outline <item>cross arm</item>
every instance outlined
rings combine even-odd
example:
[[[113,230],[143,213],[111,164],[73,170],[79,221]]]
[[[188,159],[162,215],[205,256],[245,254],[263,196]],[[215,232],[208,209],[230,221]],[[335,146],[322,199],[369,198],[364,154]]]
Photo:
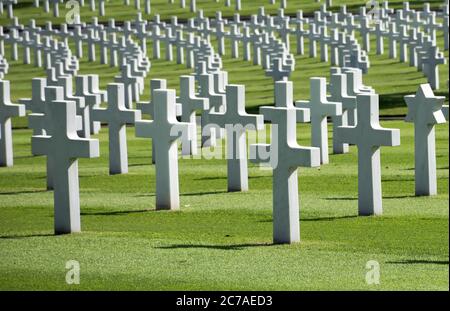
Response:
[[[45,114],[41,113],[33,113],[28,115],[28,125],[30,129],[38,130],[45,129],[46,127],[46,125]]]
[[[92,116],[91,116],[94,121],[97,121],[109,123],[108,110],[103,108],[95,108],[93,109],[92,110]]]
[[[442,107],[442,111],[444,116],[446,120],[449,120],[449,105],[445,105]]]
[[[137,120],[141,120],[142,116],[141,115],[141,111],[137,110],[127,109],[121,112],[121,117],[122,121],[128,124],[135,124]]]
[[[142,114],[147,114],[153,116],[153,112],[154,108],[153,108],[154,106],[152,102],[146,103],[142,102],[138,102],[137,104],[136,102],[136,108],[141,111]]]
[[[324,103],[324,107],[326,108],[327,115],[330,116],[337,116],[342,115],[342,103],[338,102],[328,102],[328,101]]]
[[[37,136],[32,136],[31,141],[31,143],[32,153],[36,155],[48,155],[49,151],[50,151],[51,137],[46,135],[35,135]]]
[[[296,118],[297,122],[305,123],[311,121],[310,110],[309,108],[297,108],[295,109],[296,113]]]
[[[310,111],[311,105],[312,104],[308,101],[298,100],[300,101],[295,101],[295,107],[298,108]]]
[[[185,112],[183,111],[187,111],[185,114],[189,114],[194,111],[197,110],[208,110],[209,108],[209,102],[208,98],[204,98],[195,96],[191,96],[186,102],[182,102],[186,100],[180,97],[177,97],[177,103],[181,104],[182,109],[183,113]]]
[[[337,129],[337,134],[338,132],[337,139],[341,143],[355,144],[358,144],[358,137],[357,133],[358,129],[356,127],[350,126],[339,126]]]
[[[289,166],[296,167],[320,167],[320,149],[315,147],[305,147],[297,145],[298,146],[290,146],[290,148],[284,156],[287,159],[283,159],[283,163],[290,164]]]
[[[246,113],[240,117],[238,123],[243,125],[245,127],[249,126],[253,126],[252,130],[260,131],[265,129],[264,122],[264,116],[259,114],[256,115],[252,114],[248,114]]]
[[[6,118],[11,117],[21,117],[25,116],[26,111],[25,109],[25,105],[19,104],[7,104],[3,106],[4,112],[6,112]],[[0,111],[1,113],[1,109]]]
[[[25,105],[19,104],[12,104],[7,106],[11,116],[16,116],[21,117],[26,115],[26,112]]]

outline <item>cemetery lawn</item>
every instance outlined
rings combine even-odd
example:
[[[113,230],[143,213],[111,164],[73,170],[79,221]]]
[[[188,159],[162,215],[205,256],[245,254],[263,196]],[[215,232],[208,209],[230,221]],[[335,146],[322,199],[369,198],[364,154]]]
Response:
[[[357,217],[357,159],[355,147],[346,155],[331,155],[330,164],[317,169],[299,169],[299,186],[301,205],[301,244],[272,246],[272,184],[271,171],[264,171],[252,165],[250,169],[250,191],[246,193],[226,193],[226,160],[180,160],[181,212],[154,212],[155,171],[150,163],[151,145],[149,140],[134,138],[134,128],[128,128],[130,173],[122,176],[108,176],[107,128],[103,128],[99,137],[101,142],[101,159],[80,160],[79,166],[82,222],[82,233],[60,236],[53,236],[53,207],[52,192],[45,191],[45,158],[30,156],[30,130],[14,130],[15,168],[1,169],[0,189],[0,290],[291,290],[449,290],[448,155],[448,124],[437,126],[437,167],[439,195],[434,197],[414,197],[413,127],[401,121],[384,121],[382,126],[402,129],[402,146],[382,149],[382,170],[384,215],[380,217]],[[78,260],[81,266],[81,285],[71,286],[65,284],[65,265],[68,260]],[[381,285],[370,286],[365,283],[366,263],[370,260],[378,261],[381,268]],[[309,145],[309,125],[300,125],[298,129],[299,143]]]

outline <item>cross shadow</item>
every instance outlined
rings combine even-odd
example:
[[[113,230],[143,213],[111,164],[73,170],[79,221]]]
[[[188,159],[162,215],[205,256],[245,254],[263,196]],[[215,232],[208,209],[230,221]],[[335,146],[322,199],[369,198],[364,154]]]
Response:
[[[258,247],[267,247],[274,246],[274,244],[263,243],[257,244],[259,243],[247,243],[249,244],[245,244],[223,245],[203,245],[181,244],[176,244],[168,246],[163,246],[157,247],[155,248],[162,249],[205,249],[226,250],[243,250],[247,248]]]
[[[133,214],[137,214],[150,212],[154,212],[156,210],[152,209],[147,209],[143,210],[137,210],[121,211],[101,212],[81,212],[80,214],[83,216],[117,216]]]
[[[157,195],[154,193],[141,193],[143,194],[138,194],[133,197],[154,197]]]
[[[385,263],[390,264],[430,264],[445,265],[449,265],[449,261],[448,260],[444,261],[446,260],[439,261],[441,260],[401,260],[399,261],[389,261]]]
[[[0,236],[0,239],[22,239],[36,237],[46,237],[57,236],[53,233],[49,233],[47,234],[38,234],[20,235],[8,235]]]
[[[326,221],[331,221],[347,219],[354,219],[359,217],[356,215],[348,215],[346,216],[327,217],[313,218],[300,218],[300,221],[303,222]],[[272,223],[273,221],[273,219],[267,219],[258,221],[260,223]]]
[[[401,196],[383,196],[383,199],[402,199],[411,198],[415,198],[418,196],[412,195],[405,195]]]
[[[195,178],[194,180],[202,181],[203,180],[226,180],[229,178],[226,176],[218,176],[216,177],[209,177]],[[258,179],[267,178],[271,178],[271,176],[249,176],[248,179]]]
[[[18,191],[4,192],[0,192],[0,195],[12,195],[29,194],[38,193],[47,192],[47,190],[41,189],[39,190],[28,190]]]

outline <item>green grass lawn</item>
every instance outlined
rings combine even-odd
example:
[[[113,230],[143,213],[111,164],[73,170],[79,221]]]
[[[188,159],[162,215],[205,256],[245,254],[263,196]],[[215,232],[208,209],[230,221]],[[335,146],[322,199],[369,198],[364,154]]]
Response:
[[[30,130],[14,130],[15,168],[0,169],[0,289],[39,289],[100,290],[104,289],[187,290],[236,290],[240,289],[263,290],[449,290],[448,201],[448,125],[437,126],[437,158],[439,195],[434,197],[414,197],[413,127],[401,121],[385,121],[383,126],[402,129],[402,146],[382,149],[382,170],[384,215],[380,217],[357,217],[357,155],[354,147],[348,155],[331,156],[331,163],[318,169],[300,169],[299,184],[301,207],[301,244],[272,246],[272,172],[250,166],[250,191],[246,193],[226,193],[226,160],[180,160],[181,212],[154,212],[155,172],[150,160],[151,142],[135,138],[133,128],[128,129],[130,173],[122,176],[108,176],[107,128],[103,128],[99,137],[101,142],[101,159],[80,160],[80,176],[82,223],[82,234],[53,236],[53,218],[52,193],[45,191],[45,158],[30,156]],[[65,263],[69,260],[79,260],[81,267],[81,285],[71,286],[65,284]],[[369,259],[379,261],[381,268],[381,285],[369,286],[365,284],[366,263]],[[300,125],[298,129],[299,143],[309,145],[309,125]]]

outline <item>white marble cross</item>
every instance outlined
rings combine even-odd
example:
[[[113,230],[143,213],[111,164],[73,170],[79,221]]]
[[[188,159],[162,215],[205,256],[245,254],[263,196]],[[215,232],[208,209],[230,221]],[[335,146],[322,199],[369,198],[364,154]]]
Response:
[[[446,120],[447,122],[449,119],[449,105],[443,105],[442,110],[443,113]]]
[[[343,126],[338,128],[340,138],[342,143],[347,143],[357,145],[358,149],[358,201],[359,215],[363,216],[378,215],[382,214],[381,168],[380,153],[380,146],[396,146],[400,145],[400,130],[396,129],[383,129],[379,123],[379,106],[377,94],[365,94],[357,96],[357,122],[356,126]]]
[[[15,104],[11,103],[10,96],[10,85],[9,81],[5,80],[0,80],[0,167],[9,167],[13,166],[13,152],[12,133],[12,129],[11,118],[15,116],[25,116],[25,106],[20,104]]]
[[[415,192],[417,196],[423,195],[428,196],[437,194],[436,160],[435,133],[435,125],[447,122],[441,109],[446,97],[435,96],[431,87],[429,84],[421,84],[415,95],[411,95],[405,96],[405,100],[408,107],[408,112],[405,121],[414,123],[415,155]]]
[[[151,138],[155,142],[156,162],[156,210],[176,210],[180,208],[179,199],[178,162],[178,151],[177,140],[184,135],[192,139],[192,124],[186,123],[178,122],[176,118],[176,95],[175,90],[164,90],[160,89],[155,91],[152,99],[154,106],[154,121],[143,120],[135,122],[136,136],[139,137]]]
[[[210,121],[225,129],[226,133],[227,148],[228,188],[228,192],[241,191],[248,191],[248,177],[246,131],[249,130],[258,131],[264,129],[264,120],[262,115],[252,115],[245,112],[245,86],[241,85],[226,85],[226,111],[223,113],[211,113],[209,117]]]
[[[316,167],[320,166],[320,149],[311,147],[303,147],[298,145],[296,132],[297,124],[295,108],[267,107],[261,107],[260,112],[264,117],[265,120],[271,121],[272,125],[271,138],[271,144],[258,144],[250,146],[250,158],[252,162],[259,163],[269,163],[273,169],[273,239],[274,243],[294,243],[300,241],[299,205],[298,188],[298,167]]]
[[[51,156],[53,159],[52,166],[52,170],[58,173],[53,175],[54,183],[54,226],[56,234],[72,233],[81,231],[80,214],[79,182],[78,175],[78,158],[93,158],[99,156],[99,140],[93,139],[79,138],[77,134],[76,115],[76,103],[73,101],[52,101],[47,103],[49,112],[50,124],[52,136],[44,135],[37,135],[32,137],[32,149],[35,154]]]
[[[86,138],[90,137],[90,122],[89,107],[85,104],[85,100],[83,97],[75,96],[73,94],[73,83],[72,76],[60,76],[54,79],[52,78],[47,78],[47,86],[61,86],[64,90],[64,100],[71,101],[75,101],[77,104],[77,114],[82,117],[82,129],[78,131],[78,136]],[[49,72],[54,72],[54,68],[50,68]]]
[[[190,140],[183,136],[182,149],[182,155],[198,155],[196,112],[198,110],[202,111],[209,110],[209,99],[197,97],[195,94],[195,76],[180,76],[180,95],[177,100],[181,105],[182,112],[181,117],[181,121],[188,123],[195,124],[193,136],[193,139]]]
[[[126,124],[135,124],[136,120],[141,120],[141,112],[138,110],[131,110],[125,107],[125,102],[124,85],[119,83],[112,83],[107,86],[108,98],[108,105],[106,109],[99,108],[93,110],[93,114],[92,116],[94,120],[107,123],[109,128],[109,170],[111,175],[116,174],[124,174],[128,172],[128,158],[127,147]]]
[[[93,94],[99,94],[101,97],[101,101],[103,102],[107,101],[107,92],[104,90],[100,90],[99,85],[99,76],[96,74],[89,74],[88,77],[88,91]]]
[[[331,102],[327,100],[326,78],[311,78],[310,83],[310,101],[298,101],[294,104],[299,108],[309,108],[311,115],[311,136],[312,146],[320,148],[321,154],[321,163],[325,164],[329,163],[328,148],[328,140],[327,117],[337,116],[342,114],[342,104],[338,102]]]

